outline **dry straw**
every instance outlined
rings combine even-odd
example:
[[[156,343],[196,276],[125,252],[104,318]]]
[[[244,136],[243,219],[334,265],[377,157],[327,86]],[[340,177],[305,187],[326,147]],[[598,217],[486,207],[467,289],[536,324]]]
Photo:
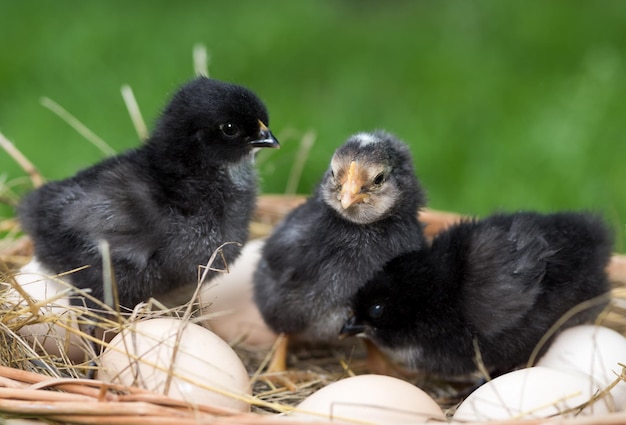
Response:
[[[289,411],[309,394],[335,380],[365,371],[361,365],[362,355],[358,350],[347,355],[339,349],[309,349],[298,352],[293,359],[292,368],[298,378],[295,389],[274,386],[261,371],[267,360],[268,352],[256,352],[235,348],[249,370],[253,381],[253,397],[247,400],[253,405],[252,413],[236,413],[216,406],[192,405],[134,387],[123,387],[84,378],[95,355],[89,344],[85,344],[85,361],[75,365],[67,359],[46,353],[42,347],[33,347],[18,334],[19,329],[26,324],[54,321],[54,316],[41,316],[38,311],[46,302],[27,304],[18,309],[14,302],[3,297],[0,301],[2,305],[2,344],[0,353],[0,412],[7,417],[26,417],[63,423],[158,424],[164,423],[199,424],[245,423],[254,424],[280,424],[297,423],[292,419],[277,414]],[[615,256],[608,270],[614,286],[611,306],[601,317],[602,324],[626,334],[626,261],[623,256]],[[96,319],[101,327],[115,333],[127,328],[137,319],[165,315],[195,321],[192,305],[169,310],[154,304],[139,305],[130,315],[86,317],[83,323],[93,323]],[[286,213],[303,200],[303,197],[261,196],[254,221],[270,229]],[[444,408],[453,406],[470,381],[442,381],[420,376],[408,378],[431,394]],[[3,281],[11,284],[12,271],[29,260],[31,247],[25,237],[14,239],[1,250],[0,259],[5,271]],[[527,423],[602,424],[623,423],[626,419],[623,413],[589,418],[554,418],[550,420],[533,420],[513,421]],[[459,217],[455,215],[429,211],[423,213],[422,218],[428,223],[427,230],[430,236]],[[74,332],[83,339],[93,338],[59,319],[55,324],[61,324],[69,332]],[[210,268],[210,262],[202,269],[201,276]],[[93,341],[105,345],[98,339]]]

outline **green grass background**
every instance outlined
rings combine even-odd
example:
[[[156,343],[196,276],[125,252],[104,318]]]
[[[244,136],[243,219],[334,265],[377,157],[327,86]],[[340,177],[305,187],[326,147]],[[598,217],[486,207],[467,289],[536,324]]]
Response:
[[[586,209],[603,212],[618,233],[616,250],[624,252],[626,211],[626,1],[483,0],[419,1],[317,0],[177,1],[0,0],[0,131],[13,141],[48,179],[64,178],[102,158],[102,154],[61,120],[38,103],[44,95],[60,103],[119,152],[139,143],[119,92],[121,84],[131,84],[149,127],[175,88],[193,75],[191,54],[194,43],[204,43],[211,53],[210,76],[246,85],[259,94],[270,110],[272,131],[282,138],[283,149],[262,154],[259,165],[264,193],[283,193],[302,133],[313,129],[317,136],[298,186],[299,193],[310,193],[328,163],[333,150],[352,133],[381,127],[397,134],[411,146],[417,169],[433,208],[482,215],[498,210],[534,209],[547,212],[564,209]],[[21,191],[22,171],[0,150],[0,176]]]

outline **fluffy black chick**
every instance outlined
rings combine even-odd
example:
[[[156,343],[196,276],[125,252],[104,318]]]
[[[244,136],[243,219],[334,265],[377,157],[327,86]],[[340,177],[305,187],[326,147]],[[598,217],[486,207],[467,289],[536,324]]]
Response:
[[[274,148],[280,146],[268,128],[269,120],[266,107],[254,93],[243,87],[200,76],[182,86],[174,95],[158,120],[153,134],[142,146],[105,160],[65,180],[51,182],[25,196],[18,209],[20,222],[34,242],[35,256],[50,272],[62,273],[88,264],[88,269],[67,276],[71,283],[80,288],[88,288],[96,298],[103,300],[102,259],[98,242],[105,239],[109,244],[120,305],[132,308],[139,302],[198,283],[198,266],[206,264],[214,250],[226,242],[245,243],[257,193],[257,179],[253,164],[255,150],[265,147]],[[231,244],[223,249],[227,262],[232,262],[239,254],[240,248]]]
[[[415,175],[410,151],[404,143],[392,135],[382,131],[355,134],[334,152],[330,166],[313,194],[305,203],[294,210],[277,226],[267,241],[254,277],[254,298],[266,323],[276,332],[307,341],[326,343],[336,341],[338,333],[348,316],[347,304],[358,288],[389,260],[402,253],[421,248],[425,243],[421,227],[417,219],[418,210],[424,206],[424,193]]]
[[[560,329],[594,320],[608,303],[609,282],[605,270],[611,255],[612,235],[601,219],[595,215],[569,212],[544,215],[528,212],[494,215],[484,219],[464,221],[445,230],[433,240],[431,247],[399,256],[391,261],[357,293],[352,302],[353,315],[342,328],[342,334],[360,334],[372,340],[376,345],[422,371],[447,376],[469,373],[477,369],[475,359],[478,348],[485,367],[493,373],[503,373],[525,363],[540,340],[554,324],[573,308],[593,299],[585,308],[560,325]]]

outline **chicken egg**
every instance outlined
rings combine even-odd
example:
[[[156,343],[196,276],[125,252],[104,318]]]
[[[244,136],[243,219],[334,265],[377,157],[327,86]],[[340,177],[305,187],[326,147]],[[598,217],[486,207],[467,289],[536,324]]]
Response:
[[[536,365],[566,370],[576,370],[591,376],[604,388],[608,387],[622,372],[621,364],[626,365],[626,338],[618,332],[605,327],[590,325],[582,325],[566,329],[559,334],[543,357],[538,361]],[[622,380],[610,391],[615,403],[615,410],[623,410],[626,406],[626,382]]]
[[[100,358],[100,365],[97,375],[99,380],[129,386],[136,386],[194,404],[207,404],[243,412],[249,411],[250,407],[249,400],[251,393],[248,374],[241,361],[229,345],[209,330],[198,325],[174,318],[155,318],[138,322],[114,337]]]
[[[468,396],[457,408],[452,420],[458,422],[478,422],[494,420],[544,418],[561,414],[567,417],[582,415],[598,415],[610,412],[613,403],[610,397],[600,399],[583,409],[581,406],[589,401],[600,388],[592,377],[577,371],[567,371],[539,366],[514,371],[500,376],[482,385]]]
[[[206,319],[200,323],[229,343],[248,349],[267,349],[273,345],[277,337],[266,325],[253,299],[253,275],[261,255],[265,240],[257,239],[248,242],[242,249],[241,255],[237,259],[229,268],[229,272],[216,277],[202,289],[199,297],[202,314]]]
[[[71,307],[69,298],[64,294],[71,286],[62,282],[59,278],[51,278],[55,275],[44,268],[36,259],[32,259],[29,263],[22,267],[19,272],[15,274],[14,278],[24,292],[36,303],[44,303],[39,307],[37,323],[21,327],[18,332],[35,350],[47,355],[60,356],[75,362],[83,361],[85,356],[85,342],[79,335],[76,309]],[[17,290],[12,287],[9,298],[23,309],[27,309],[29,304]]]
[[[351,423],[386,424],[431,423],[445,421],[445,416],[441,408],[427,393],[415,386],[405,381],[393,377],[378,375],[360,375],[340,380],[328,385],[309,396],[298,405],[296,411],[291,414],[292,417],[305,418],[312,420],[330,420],[334,423]]]

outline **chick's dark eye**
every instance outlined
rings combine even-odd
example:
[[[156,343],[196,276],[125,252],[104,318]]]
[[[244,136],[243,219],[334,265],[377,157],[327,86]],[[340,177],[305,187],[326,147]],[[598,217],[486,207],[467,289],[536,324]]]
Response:
[[[374,182],[375,185],[379,185],[383,183],[384,181],[384,175],[382,172],[375,177]]]
[[[237,135],[239,133],[239,129],[238,126],[232,123],[224,123],[219,126],[219,127],[223,134],[229,137],[233,137]]]
[[[373,319],[376,319],[381,318],[384,312],[384,306],[381,304],[375,304],[370,307],[368,311],[368,315]]]

